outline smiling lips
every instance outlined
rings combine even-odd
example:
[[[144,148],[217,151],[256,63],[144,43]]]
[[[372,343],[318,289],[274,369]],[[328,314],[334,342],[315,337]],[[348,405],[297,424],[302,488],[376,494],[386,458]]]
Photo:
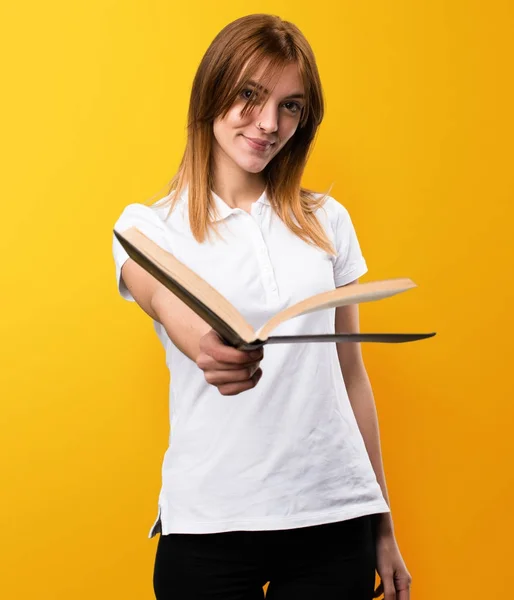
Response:
[[[274,143],[269,141],[256,138],[251,138],[244,136],[246,140],[251,148],[262,152],[267,150]]]

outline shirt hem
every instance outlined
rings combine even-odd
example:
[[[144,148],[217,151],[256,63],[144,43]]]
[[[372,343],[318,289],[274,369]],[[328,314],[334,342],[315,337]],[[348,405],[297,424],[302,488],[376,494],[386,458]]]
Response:
[[[162,535],[173,533],[217,533],[242,530],[251,531],[292,529],[331,523],[360,517],[378,513],[388,513],[391,509],[383,502],[376,502],[357,507],[351,510],[335,511],[336,512],[314,514],[303,516],[239,520],[233,521],[224,521],[202,522],[183,520],[160,520],[160,527],[150,533],[149,538],[154,537],[158,531]]]

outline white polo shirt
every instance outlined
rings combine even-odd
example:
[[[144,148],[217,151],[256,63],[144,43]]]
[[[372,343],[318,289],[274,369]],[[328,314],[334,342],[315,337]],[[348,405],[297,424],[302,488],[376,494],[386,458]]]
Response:
[[[203,372],[171,342],[162,325],[153,323],[164,348],[170,375],[169,407],[170,425],[169,445],[164,456],[157,517],[148,536],[158,533],[206,533],[239,530],[287,529],[339,521],[389,510],[380,489],[349,401],[334,343],[281,344],[265,346],[261,378],[255,388],[233,396],[222,396],[216,387],[207,383]],[[200,245],[189,230],[186,191],[168,220],[169,206],[161,206],[164,198],[151,207],[140,204],[129,204],[114,225],[119,233],[134,226],[186,264],[233,303],[255,330],[283,308],[307,297],[349,283],[368,271],[348,211],[330,196],[317,214],[339,255],[334,257],[308,244],[290,232],[274,212],[264,193],[251,207],[251,214],[228,205],[215,195],[222,241],[214,236]],[[335,332],[335,308],[299,316],[281,325],[273,333],[280,335]],[[124,298],[134,301],[120,277],[121,267],[129,257],[113,235],[113,248],[119,291]]]

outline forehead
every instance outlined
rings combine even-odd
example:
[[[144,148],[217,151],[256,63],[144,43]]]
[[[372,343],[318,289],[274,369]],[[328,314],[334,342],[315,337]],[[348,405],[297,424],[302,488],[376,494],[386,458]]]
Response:
[[[291,94],[300,94],[305,92],[304,87],[303,80],[297,63],[289,63],[279,69],[270,80],[268,69],[268,61],[261,64],[258,68],[247,80],[257,87],[263,92],[269,94],[279,96]],[[245,70],[243,67],[241,76],[243,76]]]

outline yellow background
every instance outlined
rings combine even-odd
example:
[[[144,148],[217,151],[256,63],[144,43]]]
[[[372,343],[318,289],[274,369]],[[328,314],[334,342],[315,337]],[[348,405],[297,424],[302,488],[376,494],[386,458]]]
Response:
[[[185,121],[191,82],[200,58],[215,35],[226,23],[248,12],[272,12],[298,24],[316,51],[327,100],[327,113],[306,177],[305,184],[323,191],[334,181],[333,195],[351,211],[370,270],[363,281],[408,275],[420,286],[400,297],[361,307],[363,331],[438,331],[433,340],[398,346],[367,345],[364,350],[380,416],[384,458],[399,545],[413,577],[413,599],[448,600],[499,598],[510,589],[514,499],[512,345],[512,261],[514,97],[512,79],[514,7],[507,1],[446,0],[343,2],[259,2],[242,12],[241,3],[100,0],[29,2],[4,4],[0,10],[2,71],[2,164],[0,442],[0,598],[5,599],[152,599],[151,577],[157,540],[145,537],[156,515],[161,463],[167,441],[167,375],[160,346],[146,315],[117,295],[111,251],[111,227],[126,203],[145,201],[162,189],[176,170],[185,139]]]

